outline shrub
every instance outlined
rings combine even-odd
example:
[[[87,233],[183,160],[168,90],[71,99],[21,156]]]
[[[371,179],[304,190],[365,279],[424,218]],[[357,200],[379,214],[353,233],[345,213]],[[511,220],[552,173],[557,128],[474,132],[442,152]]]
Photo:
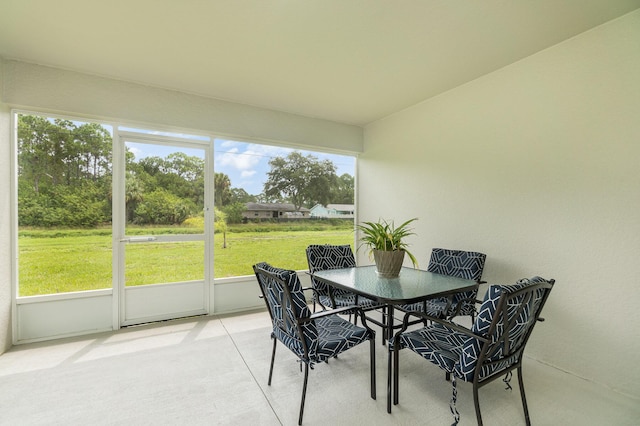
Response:
[[[136,207],[135,211],[134,222],[140,224],[179,224],[186,220],[195,209],[195,205],[189,200],[182,199],[171,193],[163,189],[159,188],[146,195],[143,201]]]

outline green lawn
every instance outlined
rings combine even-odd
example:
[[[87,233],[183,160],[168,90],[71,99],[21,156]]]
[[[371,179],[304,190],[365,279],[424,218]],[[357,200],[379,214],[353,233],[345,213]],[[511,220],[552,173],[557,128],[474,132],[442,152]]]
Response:
[[[26,296],[108,288],[112,287],[112,254],[110,229],[96,230],[21,230],[19,234],[19,296]],[[309,227],[275,226],[271,225],[263,227],[253,225],[232,227],[227,234],[227,247],[223,248],[222,235],[215,234],[214,243],[214,274],[216,278],[253,274],[251,266],[259,261],[266,261],[276,266],[299,270],[307,268],[305,249],[309,244],[353,244],[352,225]],[[176,242],[172,243],[126,244],[126,285],[133,285],[202,279],[204,275],[203,242]],[[138,234],[179,232],[176,228],[166,229],[139,229]]]

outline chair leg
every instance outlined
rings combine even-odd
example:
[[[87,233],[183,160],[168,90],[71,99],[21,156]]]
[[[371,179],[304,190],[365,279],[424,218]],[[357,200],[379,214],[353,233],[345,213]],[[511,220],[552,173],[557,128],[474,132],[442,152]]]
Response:
[[[522,366],[521,366],[517,368],[518,372],[518,379],[519,383],[522,402],[525,416],[526,425],[529,426],[531,425],[526,399],[523,380],[522,371]]]
[[[389,355],[391,358],[391,352],[393,352],[393,392],[392,390],[394,400],[393,404],[396,405],[399,403],[399,349],[395,345],[398,342],[394,342],[394,351],[389,351]],[[388,374],[389,388],[391,388],[391,383],[392,377],[391,368],[388,368]],[[391,413],[391,395],[388,391],[388,412]]]
[[[269,387],[271,384],[272,376],[274,364],[274,362],[276,350],[277,339],[274,337],[273,338],[273,347],[271,361],[269,374],[268,383]]]
[[[479,403],[478,394],[479,387],[477,383],[473,383],[473,390],[474,404],[476,413],[477,421],[478,426],[483,426]]]
[[[388,357],[387,380],[387,412],[390,413],[392,412],[392,404],[391,402],[392,394],[397,398],[397,392],[394,387],[392,393],[392,387],[393,377],[397,375],[397,371],[395,367],[392,374],[392,364],[394,367],[396,365],[395,354],[390,348],[387,352],[388,352]]]
[[[300,409],[298,425],[301,425],[302,423],[306,393],[307,385],[308,381],[309,365],[308,363],[305,363],[305,372],[303,385],[301,402]]]
[[[376,398],[376,363],[375,348],[376,344],[375,339],[375,334],[370,340],[370,358],[371,380],[371,398],[375,400]]]

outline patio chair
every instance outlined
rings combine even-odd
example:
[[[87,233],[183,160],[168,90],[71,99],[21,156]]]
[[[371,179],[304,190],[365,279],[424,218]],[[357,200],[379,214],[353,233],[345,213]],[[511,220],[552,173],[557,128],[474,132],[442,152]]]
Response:
[[[352,306],[331,310],[324,310],[312,314],[307,304],[298,276],[295,271],[276,268],[264,262],[253,266],[254,271],[271,318],[273,327],[271,335],[273,346],[268,384],[271,385],[277,341],[279,341],[296,355],[304,366],[304,378],[298,425],[302,423],[309,371],[314,365],[328,360],[367,340],[370,342],[371,398],[376,399],[375,364],[375,332],[367,326],[366,319],[360,308]],[[357,326],[336,314],[351,310],[362,316],[362,327]]]
[[[355,257],[350,245],[327,245],[309,245],[306,250],[306,254],[310,273],[329,269],[348,268],[356,266]],[[315,312],[317,302],[324,307],[332,308],[333,309],[348,306],[357,306],[365,310],[370,310],[381,307],[374,301],[347,291],[333,288],[311,276],[313,291],[312,299]],[[354,324],[357,324],[357,315],[354,318]],[[347,311],[348,315],[353,312]]]
[[[524,349],[536,322],[542,320],[539,316],[555,282],[538,277],[523,279],[512,285],[493,285],[488,290],[477,317],[470,330],[452,322],[417,312],[407,313],[404,318],[403,327],[390,342],[389,347],[393,352],[393,388],[394,404],[398,404],[399,350],[406,348],[416,353],[452,375],[452,387],[453,391],[450,407],[456,425],[460,419],[456,407],[457,392],[456,387],[456,378],[473,384],[474,403],[478,425],[483,425],[478,398],[478,389],[505,374],[504,380],[509,389],[512,370],[517,369],[520,392],[527,426],[531,424],[525,394],[522,372],[522,361]],[[410,317],[417,315],[432,323],[428,326],[412,331],[406,331]],[[387,393],[389,411],[391,394]],[[388,382],[391,388],[391,373],[389,373]]]
[[[433,248],[427,270],[439,274],[474,280],[479,283],[485,283],[481,279],[487,254],[477,252],[437,248]],[[451,318],[457,316],[470,316],[472,323],[475,318],[477,297],[477,289],[455,294],[452,299],[445,297],[428,300],[424,302],[398,306],[397,308],[404,312],[421,311],[431,316],[443,318]]]

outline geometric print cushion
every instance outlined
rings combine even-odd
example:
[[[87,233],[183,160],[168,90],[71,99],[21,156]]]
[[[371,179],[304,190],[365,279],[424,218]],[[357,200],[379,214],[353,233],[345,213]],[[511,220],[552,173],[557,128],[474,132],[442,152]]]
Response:
[[[356,267],[355,257],[350,245],[330,245],[308,245],[306,252],[310,274],[317,271],[342,268]],[[327,284],[317,281],[312,277],[312,283],[317,292],[323,295],[329,294]],[[344,290],[334,289],[333,294],[337,296],[348,292]]]
[[[427,270],[434,273],[477,281],[481,279],[486,259],[486,254],[478,252],[437,248],[433,248],[431,254],[429,265]],[[451,311],[446,316],[452,315],[459,301],[466,299],[475,299],[477,296],[477,289],[469,291],[455,294],[452,301]],[[472,315],[474,312],[474,303],[467,302],[466,300],[459,313],[461,315]],[[429,314],[437,313],[437,311]]]
[[[401,311],[408,312],[415,311],[419,312],[423,312],[426,303],[426,314],[430,316],[437,317],[444,317],[446,308],[449,302],[447,297],[441,297],[439,298],[429,299],[424,302],[417,302],[410,304],[399,305],[397,306]]]
[[[521,279],[515,285],[494,285],[489,288],[471,330],[475,334],[498,341],[504,330],[504,321],[500,320],[496,325],[493,336],[487,336],[488,331],[495,315],[498,301],[503,293],[513,293],[530,285],[548,281],[539,277]],[[532,312],[537,311],[537,306],[541,301],[545,291],[541,289],[524,309],[518,310],[523,300],[512,299],[507,308],[508,321],[512,320],[516,312],[520,312],[515,325],[510,331],[511,349],[519,344],[531,325],[530,317]],[[482,343],[478,340],[470,339],[462,349],[462,354],[454,369],[456,375],[466,381],[472,381]],[[491,366],[484,365],[480,371],[480,378],[487,376],[517,361],[511,357]],[[497,361],[504,356],[504,347],[497,346],[487,361]]]
[[[482,274],[487,254],[476,252],[438,248],[434,248],[432,251],[427,271],[450,276],[477,281],[481,279]]]
[[[311,362],[319,363],[333,357],[370,338],[368,330],[364,328],[357,326],[341,317],[337,315],[330,315],[330,316],[318,318],[315,322],[318,332],[318,341],[317,350],[311,358]]]
[[[304,348],[297,329],[297,319],[308,317],[312,314],[307,305],[298,276],[295,271],[277,268],[263,262],[256,265],[259,269],[263,269],[284,281],[289,289],[291,300],[285,297],[284,289],[278,281],[271,279],[266,279],[267,283],[260,283],[267,298],[273,320],[273,334],[286,346],[299,356],[304,357]],[[310,355],[317,350],[317,330],[314,321],[302,323],[303,332]]]
[[[360,296],[357,297],[357,304],[356,301],[356,295],[350,292],[346,292],[341,294],[333,294],[337,307],[340,307],[356,305],[364,309],[376,307],[378,303],[370,299]],[[321,304],[328,307],[332,307],[330,297],[327,295],[320,295],[319,300]]]
[[[526,278],[521,279],[513,285],[492,285],[488,290],[479,311],[478,316],[472,327],[472,331],[476,334],[483,336],[485,336],[488,331],[494,316],[498,301],[502,292],[504,291],[510,293],[520,290],[530,284],[534,284],[548,281],[543,278],[537,276],[530,279]]]
[[[469,340],[475,340],[461,333],[459,333],[439,323],[433,323],[433,324],[414,331],[404,333],[400,335],[400,349],[405,348],[409,348],[424,358],[439,366],[439,367],[448,372],[453,372],[455,363],[460,359],[463,348],[466,346]],[[390,347],[395,343],[391,340]]]

